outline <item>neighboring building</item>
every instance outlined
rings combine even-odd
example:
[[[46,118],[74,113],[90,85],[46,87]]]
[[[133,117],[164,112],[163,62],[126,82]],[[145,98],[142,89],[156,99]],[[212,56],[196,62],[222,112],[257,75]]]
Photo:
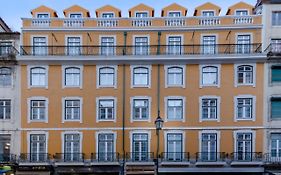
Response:
[[[58,18],[57,13],[49,7],[41,6],[31,11],[33,18],[23,18],[21,55],[18,60],[21,69],[21,151],[18,174],[73,174],[83,173],[88,174],[103,173],[117,174],[123,170],[128,174],[154,174],[157,155],[157,140],[154,123],[159,111],[164,121],[164,128],[160,133],[159,174],[186,173],[242,173],[249,172],[260,174],[264,173],[263,162],[263,146],[264,138],[263,119],[264,64],[266,60],[266,54],[262,53],[262,16],[253,13],[255,7],[241,2],[229,7],[226,15],[220,16],[221,8],[209,2],[197,7],[192,17],[186,17],[187,9],[177,4],[173,4],[163,9],[160,17],[155,17],[154,9],[143,4],[138,5],[130,9],[128,18],[121,17],[120,10],[111,6],[105,6],[96,10],[96,18],[90,18],[89,11],[76,5],[64,10],[65,18]]]
[[[7,25],[1,17],[0,19],[0,129],[0,165],[14,165],[16,156],[20,153],[20,147],[19,143],[20,139],[20,102],[19,77],[20,79],[19,71],[16,60],[16,56],[18,53],[17,49],[19,48],[20,33],[12,31]]]

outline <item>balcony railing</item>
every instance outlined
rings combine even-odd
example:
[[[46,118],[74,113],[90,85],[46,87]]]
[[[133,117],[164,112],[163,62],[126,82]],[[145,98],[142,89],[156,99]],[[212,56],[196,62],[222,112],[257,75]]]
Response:
[[[196,155],[196,162],[224,162],[226,157],[227,157],[227,154],[224,152],[197,152]]]
[[[221,22],[219,17],[203,17],[199,19],[199,25],[202,26],[211,26],[220,25]]]
[[[91,156],[91,162],[119,162],[119,161],[120,156],[119,153],[113,152],[101,152],[99,153],[92,153]]]
[[[84,19],[74,19],[68,18],[70,19],[64,19],[64,27],[75,27],[73,28],[78,27],[83,27],[84,25]]]
[[[3,153],[5,154],[0,154],[0,163],[15,163],[16,161],[16,155],[12,154],[7,154]]]
[[[9,57],[15,57],[18,53],[18,52],[15,47],[11,46],[0,46],[0,58]]]
[[[190,156],[189,152],[165,152],[161,153],[161,161],[164,162],[189,162],[190,158]]]
[[[46,56],[61,56],[65,55],[70,56],[89,55],[94,56],[110,56],[117,55],[115,56],[130,55],[144,56],[153,55],[169,55],[173,56],[184,55],[205,55],[230,54],[240,54],[238,55],[256,54],[261,53],[261,44],[218,44],[214,45],[177,45],[179,46],[171,45],[165,45],[133,46],[21,46],[21,55]]]
[[[268,153],[264,154],[264,159],[265,163],[270,164],[281,164],[281,154],[279,153],[280,154],[276,153]]]
[[[117,27],[118,25],[118,19],[111,19],[106,18],[102,19],[98,19],[97,24],[98,27]]]
[[[253,17],[251,16],[236,16],[238,17],[234,17],[233,22],[235,24],[252,24],[253,22]]]
[[[281,56],[281,43],[271,43],[267,48],[265,51],[267,53],[269,57],[274,56]]]
[[[263,156],[262,152],[233,152],[235,153],[231,153],[231,160],[237,162],[258,162],[263,161]]]
[[[55,161],[58,162],[84,162],[84,153],[56,153],[54,157]]]
[[[185,20],[187,19],[183,18],[168,18],[166,19],[165,20],[165,26],[171,27],[176,26],[185,26],[186,25],[186,21]]]
[[[32,19],[32,26],[35,27],[49,27],[51,23],[51,19]]]
[[[134,18],[136,19],[132,19],[132,26],[135,27],[145,27],[152,26],[152,19],[150,18]]]
[[[129,162],[152,162],[154,159],[154,153],[152,152],[127,152],[126,155],[126,161]]]
[[[21,154],[20,154],[19,158],[19,162],[28,163],[43,163],[50,162],[51,157],[52,158],[50,154],[46,153],[23,153]]]

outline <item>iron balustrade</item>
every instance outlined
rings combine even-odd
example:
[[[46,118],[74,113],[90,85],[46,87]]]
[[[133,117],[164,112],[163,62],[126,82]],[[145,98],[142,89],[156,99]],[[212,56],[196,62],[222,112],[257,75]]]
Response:
[[[224,162],[227,157],[227,154],[224,152],[197,152],[196,155],[196,162]]]
[[[120,157],[119,153],[113,152],[100,152],[98,153],[91,153],[91,162],[119,162]]]
[[[281,153],[276,153],[270,152],[272,153],[268,153],[264,154],[264,158],[263,159],[265,163],[270,164],[281,164]]]
[[[167,162],[189,162],[190,158],[190,156],[189,152],[162,152],[161,155],[161,161],[164,162],[162,161]]]
[[[0,155],[0,163],[15,163],[16,161],[16,155],[13,154],[3,153],[1,154]]]
[[[30,163],[46,163],[50,162],[51,158],[51,154],[45,153],[24,153],[20,154],[19,158],[19,162]]]
[[[58,162],[84,162],[84,160],[85,154],[83,153],[56,153],[54,157],[55,161]]]
[[[0,57],[7,57],[16,56],[18,53],[17,49],[13,46],[8,46],[0,45]]]
[[[281,56],[281,43],[272,43],[266,48],[265,52],[269,55],[267,56]]]
[[[232,161],[239,162],[252,162],[263,161],[263,156],[262,152],[235,152],[231,153],[231,157],[230,155]]]
[[[154,159],[154,153],[152,152],[127,152],[126,155],[126,161],[129,162],[152,162]]]
[[[81,56],[85,55],[94,56],[114,56],[133,55],[140,56],[163,55],[177,56],[184,55],[204,55],[208,56],[212,55],[229,54],[247,55],[248,54],[257,54],[262,53],[261,46],[260,42],[255,44],[226,44],[204,45],[160,45],[138,46],[135,45],[131,46],[21,46],[21,55],[46,56]]]

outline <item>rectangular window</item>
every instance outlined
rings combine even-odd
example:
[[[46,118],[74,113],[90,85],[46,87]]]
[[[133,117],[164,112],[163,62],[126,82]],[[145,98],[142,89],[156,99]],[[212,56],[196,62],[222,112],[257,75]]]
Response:
[[[102,37],[101,40],[101,55],[113,55],[115,54],[115,50],[114,45],[115,41],[114,37]]]
[[[114,151],[114,135],[112,134],[99,134],[98,137],[98,160],[101,161],[114,161],[115,156]]]
[[[272,25],[275,26],[280,26],[281,24],[281,11],[274,11],[276,12],[272,12]]]
[[[238,76],[237,81],[238,81],[237,83],[242,85],[245,84],[243,85],[248,85],[253,84],[253,66],[249,65],[242,65],[237,67],[237,78]]]
[[[33,55],[47,55],[48,51],[47,44],[47,38],[45,37],[33,37]]]
[[[215,15],[214,11],[203,11],[202,14],[202,16],[206,17],[210,17],[215,16]]]
[[[180,36],[172,36],[168,37],[168,54],[177,55],[181,55],[182,51],[182,37]]]
[[[79,108],[81,108],[81,104],[80,100],[65,100],[65,114],[64,118],[66,121],[69,120],[80,120],[81,115],[80,113],[81,109]]]
[[[148,55],[149,49],[148,37],[135,37],[135,55]]]
[[[275,97],[276,98],[271,98],[271,118],[274,119],[281,119],[281,98]]]
[[[147,161],[149,159],[148,146],[148,134],[133,134],[133,145],[132,143],[133,148],[132,157],[133,161]]]
[[[181,133],[168,133],[167,136],[167,154],[166,156],[167,160],[172,161],[181,161],[183,157],[183,150],[182,145],[183,141],[183,137]]]
[[[236,10],[235,15],[238,16],[247,16],[248,14],[248,10]]]
[[[79,14],[72,13],[74,14],[70,14],[69,17],[72,18],[82,18],[82,14],[77,13]]]
[[[102,16],[102,18],[114,18],[114,13],[103,13]]]
[[[281,53],[281,39],[271,39],[271,47],[273,48],[271,48],[273,53]]]
[[[271,158],[279,158],[276,160],[280,160],[281,154],[281,133],[272,133],[271,136],[271,152],[270,150],[271,154]]]
[[[133,119],[138,120],[147,120],[149,117],[149,100],[147,99],[134,99],[133,102]]]
[[[252,160],[252,134],[250,133],[238,133],[236,136],[237,141],[236,146],[237,150],[236,157],[237,160],[250,161]]]
[[[218,105],[217,103],[217,99],[202,99],[202,119],[217,119],[217,105]]]
[[[12,53],[12,42],[0,42],[0,55],[6,55]]]
[[[238,35],[237,38],[237,53],[240,54],[249,54],[251,50],[251,36],[249,35]]]
[[[202,45],[203,43],[202,53],[205,54],[215,54],[216,52],[216,36],[203,36],[203,41]]]
[[[148,17],[148,13],[146,12],[136,12],[136,18],[144,18]]]
[[[0,86],[3,87],[7,87],[12,85],[12,69],[8,67],[1,67],[0,70]]]
[[[3,120],[7,119],[11,119],[11,100],[6,100],[0,99],[0,119],[5,119]]]
[[[237,119],[252,119],[253,115],[253,98],[237,98]]]
[[[46,135],[44,134],[31,134],[30,137],[30,161],[38,162],[42,161],[40,162],[46,161],[47,157],[46,146]]]
[[[281,65],[275,65],[271,67],[271,82],[274,83],[281,83]]]
[[[35,121],[39,120],[37,121],[45,120],[46,118],[46,100],[31,100],[30,103],[31,103],[30,108],[31,106],[30,119],[31,121]]]
[[[37,18],[41,18],[39,19],[44,18],[49,18],[49,14],[45,14],[41,13],[43,14],[37,14]]]
[[[9,134],[0,134],[0,161],[3,162],[10,162],[11,160],[10,152],[11,142],[11,135]]]
[[[114,120],[114,114],[115,116],[114,111],[115,111],[114,106],[114,100],[109,99],[105,99],[103,100],[99,100],[99,115],[98,115],[100,120]]]
[[[134,67],[133,70],[133,85],[136,86],[148,86],[149,84],[149,79],[150,77],[149,72],[149,68],[147,67]]]
[[[168,15],[170,17],[180,17],[181,16],[181,12],[169,12]]]
[[[76,55],[81,55],[81,38],[79,37],[67,37],[67,55],[75,56]]]
[[[200,157],[202,161],[216,161],[217,159],[217,134],[215,133],[202,133],[201,138],[201,155]]]
[[[80,150],[80,135],[78,134],[65,134],[64,137],[64,160],[67,161],[79,161],[81,159]]]
[[[172,120],[182,120],[183,118],[183,100],[181,99],[168,99],[167,102],[167,119]]]

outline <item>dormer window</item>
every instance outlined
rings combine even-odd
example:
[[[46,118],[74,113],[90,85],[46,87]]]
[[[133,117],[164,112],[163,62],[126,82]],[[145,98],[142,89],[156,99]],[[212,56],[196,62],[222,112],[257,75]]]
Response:
[[[247,16],[248,15],[248,11],[246,10],[236,10],[235,15],[238,16]]]
[[[207,17],[215,16],[215,15],[214,11],[203,11],[202,14],[202,16]]]
[[[103,13],[102,16],[102,18],[113,18],[114,17],[114,13]]]
[[[45,13],[39,13],[41,14],[37,14],[37,18],[49,18],[49,14]]]
[[[148,12],[136,12],[136,13],[135,17],[138,18],[144,18],[148,17]]]
[[[73,13],[68,16],[71,18],[82,18],[82,14],[77,13]]]
[[[180,17],[181,16],[181,12],[169,12],[168,15],[170,17]]]

